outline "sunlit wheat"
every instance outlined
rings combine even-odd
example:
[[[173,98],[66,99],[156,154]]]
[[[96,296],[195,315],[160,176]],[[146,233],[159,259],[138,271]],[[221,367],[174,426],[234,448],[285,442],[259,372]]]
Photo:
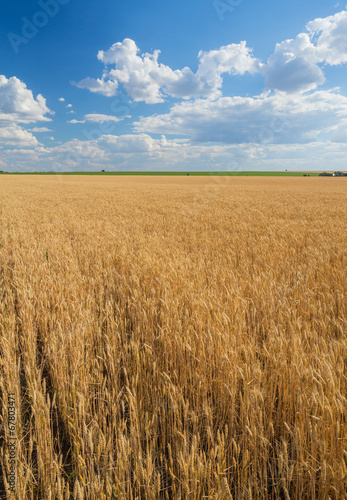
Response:
[[[347,350],[346,331],[347,207],[345,179],[304,178],[233,178],[226,183],[213,183],[212,178],[63,177],[60,183],[52,177],[2,176],[0,188],[1,228],[0,255],[1,447],[2,491],[7,490],[7,393],[15,392],[17,404],[17,475],[16,496],[8,497],[22,499],[203,499],[343,499],[346,491],[346,368]]]

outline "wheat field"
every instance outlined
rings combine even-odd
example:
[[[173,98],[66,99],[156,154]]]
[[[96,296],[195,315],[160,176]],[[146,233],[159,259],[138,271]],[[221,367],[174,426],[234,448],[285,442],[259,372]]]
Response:
[[[100,177],[98,176],[2,176],[0,180],[0,244],[1,464],[0,497],[24,500],[51,499],[286,499],[345,499],[347,486],[346,415],[347,376],[346,305],[347,192],[345,179],[248,177]]]

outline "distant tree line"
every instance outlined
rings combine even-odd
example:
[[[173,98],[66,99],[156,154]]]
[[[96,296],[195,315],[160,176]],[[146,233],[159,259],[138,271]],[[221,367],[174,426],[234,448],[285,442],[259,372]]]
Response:
[[[338,171],[334,172],[324,172],[319,174],[319,176],[326,176],[333,177],[331,176],[338,177],[342,177],[347,176],[347,173],[342,172]]]

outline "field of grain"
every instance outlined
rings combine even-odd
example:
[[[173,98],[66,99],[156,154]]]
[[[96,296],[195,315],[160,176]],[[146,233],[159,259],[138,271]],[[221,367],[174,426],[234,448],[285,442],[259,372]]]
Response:
[[[345,178],[282,178],[2,176],[0,180],[0,294],[1,498],[32,499],[248,499],[344,499],[347,485],[346,418],[347,370],[346,310],[347,186]]]

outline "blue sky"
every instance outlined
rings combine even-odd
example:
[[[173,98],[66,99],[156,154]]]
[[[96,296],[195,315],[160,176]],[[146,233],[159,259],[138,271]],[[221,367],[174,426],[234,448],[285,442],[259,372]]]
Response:
[[[0,170],[13,171],[134,170],[345,170],[347,162],[347,15],[346,4],[328,0],[279,2],[271,0],[197,0],[169,2],[131,0],[126,2],[67,0],[13,0],[1,6],[0,83]]]

